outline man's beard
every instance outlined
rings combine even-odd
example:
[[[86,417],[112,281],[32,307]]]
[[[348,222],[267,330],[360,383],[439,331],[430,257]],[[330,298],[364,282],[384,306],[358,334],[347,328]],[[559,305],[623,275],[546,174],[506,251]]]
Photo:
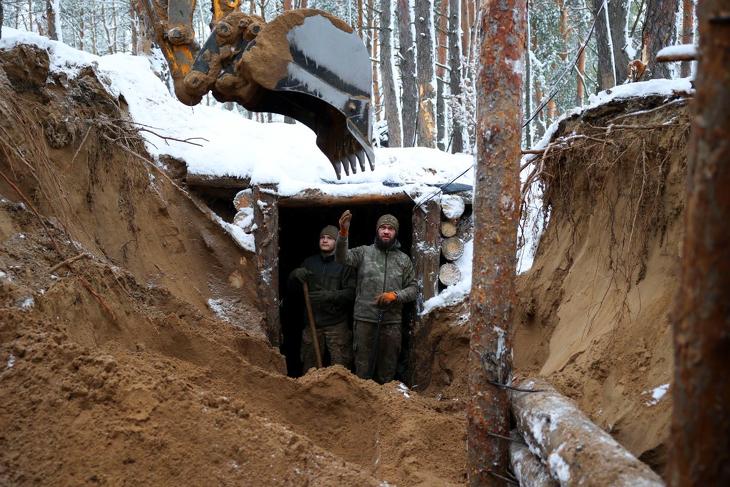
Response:
[[[396,241],[396,238],[394,237],[388,242],[384,242],[380,237],[376,235],[375,243],[378,248],[382,250],[387,250],[393,247]]]

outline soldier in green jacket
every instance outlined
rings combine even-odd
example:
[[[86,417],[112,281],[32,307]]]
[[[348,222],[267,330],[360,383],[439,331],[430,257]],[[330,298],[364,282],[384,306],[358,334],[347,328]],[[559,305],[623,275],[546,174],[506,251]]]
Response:
[[[332,225],[328,225],[320,231],[319,246],[320,252],[305,259],[301,265],[290,274],[290,285],[296,282],[307,282],[320,351],[323,355],[328,351],[332,365],[338,364],[350,369],[353,355],[352,334],[348,322],[349,315],[355,295],[355,271],[351,268],[334,261],[334,252],[338,229]],[[317,364],[312,334],[309,327],[305,327],[302,333],[301,358],[304,372]]]
[[[354,338],[355,372],[360,378],[373,379],[381,384],[394,380],[401,344],[402,314],[403,304],[415,301],[417,290],[414,267],[409,257],[399,249],[400,245],[397,240],[399,221],[392,215],[383,215],[377,220],[375,244],[348,249],[348,235],[352,216],[349,210],[340,216],[335,258],[337,262],[357,269],[357,281],[354,311]]]

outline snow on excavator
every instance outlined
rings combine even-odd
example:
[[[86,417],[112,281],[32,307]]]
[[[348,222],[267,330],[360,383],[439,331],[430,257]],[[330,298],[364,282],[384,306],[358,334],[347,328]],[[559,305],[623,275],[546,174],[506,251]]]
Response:
[[[196,105],[208,91],[220,102],[236,102],[251,111],[279,113],[302,122],[315,132],[317,145],[330,161],[339,179],[342,171],[356,173],[358,164],[364,172],[366,157],[372,171],[374,167],[374,156],[371,144],[370,100],[371,86],[371,68],[369,54],[362,41],[348,24],[328,13],[314,9],[289,10],[267,23],[262,17],[246,14],[239,10],[240,0],[212,0],[213,21],[211,34],[201,49],[196,42],[192,24],[195,0],[143,0],[145,10],[153,26],[156,38],[169,65],[177,98],[185,104]]]

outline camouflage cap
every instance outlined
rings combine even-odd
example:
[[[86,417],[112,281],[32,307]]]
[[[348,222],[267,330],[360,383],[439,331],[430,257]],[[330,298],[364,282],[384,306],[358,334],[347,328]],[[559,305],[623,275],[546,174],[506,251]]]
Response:
[[[395,228],[396,232],[399,230],[399,223],[396,217],[390,214],[385,214],[380,217],[377,221],[376,226],[376,230],[381,226],[386,224],[391,226]]]
[[[322,229],[320,233],[320,237],[324,236],[322,235],[327,235],[336,240],[339,232],[338,228],[332,225],[327,225]]]

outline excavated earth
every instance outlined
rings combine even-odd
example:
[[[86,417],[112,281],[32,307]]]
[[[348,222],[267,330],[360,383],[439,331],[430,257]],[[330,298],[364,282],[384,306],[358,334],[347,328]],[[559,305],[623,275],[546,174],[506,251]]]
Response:
[[[0,52],[0,485],[383,485],[456,485],[465,482],[465,423],[460,400],[437,400],[401,389],[394,383],[384,386],[358,379],[340,366],[318,371],[295,380],[286,376],[282,356],[266,343],[256,293],[254,255],[239,248],[216,222],[211,212],[172,175],[162,172],[152,162],[125,110],[124,99],[112,99],[90,67],[72,79],[50,72],[47,52],[33,47],[21,46]]]
[[[154,166],[125,110],[125,100],[111,98],[91,68],[72,79],[50,72],[45,51],[22,46],[0,52],[0,427],[0,485],[180,485],[376,485],[453,485],[465,483],[465,370],[468,345],[468,302],[431,313],[424,322],[426,360],[417,393],[361,380],[337,366],[292,379],[285,376],[283,358],[266,343],[256,292],[254,255],[239,248],[216,222],[211,212],[174,177]],[[543,162],[542,183],[550,215],[532,269],[518,278],[518,304],[513,339],[516,374],[544,376],[626,447],[662,474],[668,435],[671,392],[656,400],[651,391],[671,382],[672,356],[670,322],[681,247],[688,120],[686,104],[679,95],[615,101],[562,121]]]
[[[613,435],[615,439],[661,475],[665,468],[671,411],[671,384],[673,361],[671,325],[673,305],[678,288],[685,196],[686,157],[689,128],[688,93],[676,93],[670,96],[653,96],[612,101],[561,121],[544,158],[541,182],[549,216],[532,268],[518,278],[513,344],[515,374],[522,376],[546,377],[559,391],[573,399],[594,422]],[[428,320],[433,361],[426,394],[442,398],[464,397],[468,340],[467,328],[458,324],[466,321],[468,303],[436,312]]]

